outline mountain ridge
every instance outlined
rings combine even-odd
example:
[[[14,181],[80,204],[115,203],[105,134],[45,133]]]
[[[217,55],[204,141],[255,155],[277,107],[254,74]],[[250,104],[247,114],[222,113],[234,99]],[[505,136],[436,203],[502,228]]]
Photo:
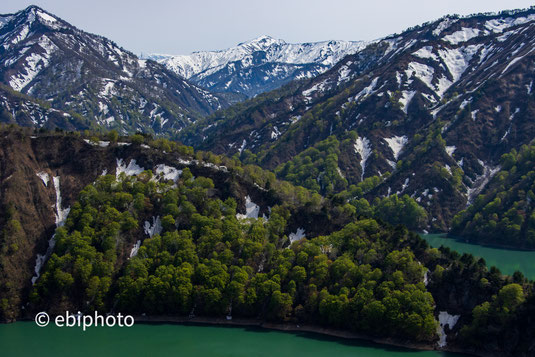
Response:
[[[182,79],[155,62],[148,60],[142,60],[104,37],[82,31],[37,6],[31,6],[14,14],[2,15],[0,31],[0,80],[14,89],[30,95],[38,99],[49,101],[54,107],[67,111],[74,111],[95,121],[98,125],[108,129],[116,129],[124,133],[142,130],[158,134],[174,134],[189,123],[201,117],[227,105],[226,101]]]
[[[227,111],[220,112],[181,133],[181,139],[189,145],[231,155],[236,154],[272,170],[289,161],[299,153],[332,135],[342,142],[352,130],[356,133],[354,149],[348,144],[338,158],[339,175],[334,167],[328,174],[338,175],[348,181],[346,188],[372,176],[382,177],[381,182],[368,193],[369,198],[388,196],[397,193],[411,196],[428,211],[429,223],[425,230],[448,231],[452,217],[483,191],[491,176],[495,174],[501,155],[530,142],[535,135],[533,121],[535,106],[531,89],[534,78],[530,65],[535,48],[531,35],[535,30],[535,8],[524,10],[467,17],[450,16],[408,30],[399,35],[393,35],[370,45],[353,55],[347,56],[328,71],[312,79],[261,95]]]
[[[246,94],[250,97],[282,85],[294,79],[309,78],[316,76],[331,67],[344,56],[358,51],[371,42],[359,41],[327,41],[293,44],[266,35],[262,35],[254,39],[246,41],[228,49],[211,51],[198,51],[188,55],[164,55],[160,54],[148,55],[147,58],[154,59],[176,73],[210,90],[223,92],[234,91]]]

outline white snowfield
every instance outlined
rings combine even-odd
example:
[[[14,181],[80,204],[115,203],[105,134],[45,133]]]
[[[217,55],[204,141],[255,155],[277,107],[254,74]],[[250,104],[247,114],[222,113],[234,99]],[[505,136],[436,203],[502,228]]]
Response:
[[[261,36],[225,50],[195,52],[189,55],[167,55],[155,54],[147,56],[163,64],[169,69],[182,76],[188,78],[202,73],[201,77],[205,77],[232,62],[241,61],[247,67],[253,65],[252,54],[258,51],[266,51],[266,61],[276,63],[301,64],[316,63],[331,67],[339,61],[346,55],[356,53],[370,43],[363,41],[327,41],[311,43],[293,44],[287,43],[283,40],[273,38],[269,36]]]
[[[421,48],[413,53],[412,54],[417,57],[424,59],[430,59],[437,60],[438,58],[436,54],[434,53],[433,52],[433,47],[431,46],[425,46]]]
[[[457,31],[449,35],[443,36],[443,40],[448,42],[454,45],[458,44],[462,42],[466,42],[473,38],[479,36],[481,30],[472,28],[467,28],[463,27],[462,30]]]
[[[417,62],[410,62],[406,71],[407,78],[409,78],[413,75],[419,79],[424,83],[431,89],[434,89],[432,82],[434,75],[434,71],[433,67],[428,66],[424,64]]]

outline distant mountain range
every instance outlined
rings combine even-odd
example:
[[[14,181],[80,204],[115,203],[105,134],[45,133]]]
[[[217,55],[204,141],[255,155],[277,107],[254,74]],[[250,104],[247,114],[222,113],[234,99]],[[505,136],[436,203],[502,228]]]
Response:
[[[140,131],[151,133],[173,135],[193,121],[227,105],[226,101],[186,81],[156,62],[140,59],[103,37],[84,32],[38,7],[31,6],[17,13],[0,16],[0,81],[13,89],[47,102],[54,108],[66,111],[74,111],[87,118],[97,126],[107,129],[117,129],[122,133]],[[46,125],[40,118],[33,118],[37,126]]]
[[[500,156],[535,139],[534,63],[535,59],[535,12],[533,8],[528,10],[476,15],[468,17],[449,16],[386,38],[344,58],[328,71],[303,83],[294,83],[218,113],[181,133],[183,142],[196,147],[230,155],[237,153],[244,159],[278,171],[284,178],[311,188],[324,177],[339,177],[341,188],[360,183],[363,179],[376,176],[378,184],[367,192],[368,199],[406,193],[428,211],[428,221],[422,229],[448,231],[453,216],[475,200],[484,190],[491,177],[500,171]],[[311,155],[306,149],[315,147],[331,136],[340,142],[334,166],[326,167],[314,151]],[[303,163],[321,168],[307,176],[296,171]]]
[[[267,36],[262,36],[225,50],[195,52],[189,55],[164,55],[156,54],[148,55],[147,58],[155,60],[164,65],[170,70],[213,92],[234,92],[250,97],[275,89],[293,80],[314,77],[328,70],[346,55],[356,53],[370,43],[362,41],[327,41],[311,43],[291,44],[284,41]]]

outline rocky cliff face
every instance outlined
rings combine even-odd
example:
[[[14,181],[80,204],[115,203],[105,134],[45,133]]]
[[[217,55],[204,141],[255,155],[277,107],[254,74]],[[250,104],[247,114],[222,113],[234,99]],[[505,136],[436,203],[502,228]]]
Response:
[[[193,159],[190,154],[169,154],[163,150],[128,142],[112,143],[108,141],[94,142],[74,134],[54,133],[40,133],[27,129],[3,129],[0,138],[0,217],[1,237],[0,266],[3,272],[0,278],[0,299],[6,320],[17,318],[28,301],[31,285],[38,279],[41,268],[53,251],[54,244],[52,239],[55,229],[63,224],[72,205],[83,188],[92,183],[100,176],[108,174],[117,175],[124,171],[128,175],[137,174],[146,169],[158,174],[172,167],[174,171],[189,168],[193,175],[208,177],[216,184],[215,194],[225,197],[233,197],[238,204],[237,211],[246,214],[246,196],[260,206],[256,214],[269,214],[268,208],[281,202],[280,196],[234,174],[225,167]],[[289,228],[295,230],[302,224],[309,224],[309,232],[325,233],[343,222],[327,224],[327,217],[297,215],[289,221]],[[129,246],[124,248],[123,256],[127,256],[135,242],[130,242]],[[139,235],[143,236],[143,227],[140,227]]]
[[[13,306],[19,306],[27,300],[32,277],[36,275],[36,256],[46,254],[49,242],[55,230],[57,219],[61,219],[61,210],[70,206],[79,191],[97,177],[106,166],[104,158],[97,153],[99,149],[74,138],[65,139],[60,136],[40,137],[32,137],[27,132],[3,132],[0,147],[0,189],[2,193],[0,200],[1,218],[0,224],[4,227],[2,249],[0,256],[3,274],[0,279],[0,289],[4,298],[10,301]],[[10,310],[11,317],[16,317],[18,313]]]

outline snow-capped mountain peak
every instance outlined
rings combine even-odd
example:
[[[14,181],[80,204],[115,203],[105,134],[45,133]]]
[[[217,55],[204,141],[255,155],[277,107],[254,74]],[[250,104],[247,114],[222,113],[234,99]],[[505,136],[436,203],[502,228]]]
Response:
[[[25,9],[15,14],[0,15],[0,29],[10,24],[12,24],[14,27],[22,25],[31,26],[35,24],[40,24],[48,27],[53,29],[57,29],[63,27],[62,20],[44,10],[37,6],[31,5]]]
[[[253,96],[262,92],[276,88],[294,79],[313,77],[329,69],[346,55],[355,53],[365,47],[369,43],[362,41],[328,41],[292,44],[266,35],[262,35],[254,39],[240,43],[236,46],[224,50],[195,52],[189,55],[149,55],[148,58],[158,61],[174,72],[193,81],[198,84],[214,91],[243,93],[248,96]]]
[[[237,47],[239,47],[250,50],[250,53],[261,50],[265,50],[269,48],[274,45],[282,45],[287,43],[281,39],[276,39],[270,36],[266,35],[261,35],[249,41],[246,41],[238,44]]]
[[[123,133],[142,129],[158,132],[177,131],[194,119],[218,109],[227,104],[205,90],[185,81],[159,64],[152,61],[141,60],[131,53],[106,38],[85,32],[36,6],[32,6],[13,14],[0,15],[0,82],[9,86],[14,90],[27,94],[37,99],[49,101],[59,110],[76,112],[105,127],[120,129]],[[48,120],[37,120],[33,124],[37,126],[48,125]],[[142,124],[138,118],[145,115],[150,119]],[[129,99],[118,102],[116,97]]]
[[[532,142],[535,135],[535,97],[533,64],[535,60],[535,7],[524,10],[466,16],[448,16],[387,37],[356,53],[345,57],[329,70],[314,78],[245,103],[236,111],[221,112],[203,122],[202,135],[185,137],[184,144],[231,155],[248,150],[263,157],[258,162],[270,168],[279,168],[291,178],[295,171],[284,163],[311,156],[305,151],[312,147],[321,148],[331,136],[337,136],[341,149],[347,143],[339,156],[340,172],[333,168],[333,174],[346,179],[350,185],[372,176],[383,177],[385,181],[374,190],[374,195],[388,196],[394,194],[411,196],[429,212],[429,217],[438,217],[427,222],[431,229],[447,230],[457,212],[473,202],[499,171],[502,155]],[[387,171],[392,174],[387,178],[383,175]],[[320,49],[327,52],[329,44]],[[344,149],[348,159],[342,159]]]
[[[59,21],[59,19],[52,14],[49,13],[37,6],[33,5],[29,6],[26,10],[27,13],[32,15],[35,16],[38,21],[44,24],[49,24],[54,23]]]

